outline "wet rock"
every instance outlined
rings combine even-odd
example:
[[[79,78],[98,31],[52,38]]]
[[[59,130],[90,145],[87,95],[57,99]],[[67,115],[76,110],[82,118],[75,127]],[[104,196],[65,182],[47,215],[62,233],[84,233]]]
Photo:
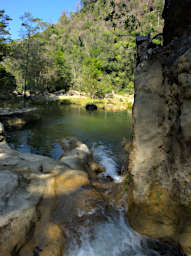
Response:
[[[90,111],[97,110],[97,106],[94,104],[87,104],[85,108],[86,108],[86,110]]]
[[[89,161],[88,166],[89,167],[91,171],[97,175],[101,173],[105,172],[105,168],[100,166],[98,163],[93,160],[91,161]]]
[[[145,242],[143,239],[143,249],[146,245],[146,248],[148,248],[152,249],[158,253],[163,256],[186,256],[183,251],[179,245],[173,241],[171,241],[167,239],[159,241],[150,239],[147,239]],[[152,252],[151,255],[152,256]]]
[[[81,141],[74,137],[66,137],[68,138],[63,138],[61,142],[61,145],[64,151],[63,155],[59,158],[60,162],[63,163],[72,169],[79,169],[83,170],[90,160],[91,158],[92,160],[92,154],[88,147],[83,143]]]
[[[86,171],[91,178],[97,178],[95,177],[106,169],[102,167],[94,160],[92,152],[85,144],[75,137],[66,137],[65,139],[64,137],[60,143],[62,148],[63,148],[64,152],[60,157],[59,159],[60,163],[62,163],[72,169],[74,169]]]

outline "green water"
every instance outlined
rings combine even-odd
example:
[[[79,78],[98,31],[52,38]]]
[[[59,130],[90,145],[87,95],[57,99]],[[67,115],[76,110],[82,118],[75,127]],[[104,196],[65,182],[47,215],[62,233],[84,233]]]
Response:
[[[109,156],[118,164],[123,158],[124,153],[121,146],[121,142],[124,137],[129,138],[131,137],[131,115],[128,111],[110,112],[100,111],[88,112],[83,109],[66,106],[57,106],[53,105],[51,106],[47,106],[43,109],[42,118],[40,121],[31,124],[20,130],[9,132],[9,137],[8,141],[11,146],[21,152],[34,153],[49,156],[57,160],[62,153],[62,151],[59,142],[64,136],[76,136],[89,146],[91,148],[97,150],[98,157],[102,157],[100,150],[104,151]]]

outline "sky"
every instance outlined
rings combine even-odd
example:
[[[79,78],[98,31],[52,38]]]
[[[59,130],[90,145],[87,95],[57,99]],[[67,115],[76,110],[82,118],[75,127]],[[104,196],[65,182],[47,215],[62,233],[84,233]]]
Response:
[[[21,22],[19,18],[20,17],[26,12],[30,12],[34,18],[40,18],[44,21],[51,23],[56,23],[61,15],[63,11],[65,11],[69,14],[70,11],[75,11],[77,8],[77,4],[80,0],[0,0],[0,9],[3,9],[9,17],[13,19],[9,24],[9,26],[11,34],[11,38],[14,39],[18,39],[20,35],[21,25],[20,27]]]

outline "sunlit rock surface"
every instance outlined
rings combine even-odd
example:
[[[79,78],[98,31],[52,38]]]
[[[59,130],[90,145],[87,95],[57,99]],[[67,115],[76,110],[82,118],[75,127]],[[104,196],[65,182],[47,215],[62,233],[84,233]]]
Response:
[[[65,152],[69,153],[75,151],[74,158],[79,157],[79,169],[73,169],[61,161],[55,161],[47,157],[31,154],[20,153],[10,148],[4,138],[0,143],[0,227],[1,231],[0,242],[0,254],[7,256],[11,255],[30,256],[36,255],[51,256],[49,255],[59,256],[63,255],[68,239],[70,240],[74,235],[79,236],[78,231],[84,224],[93,225],[98,221],[102,221],[106,218],[103,213],[105,209],[114,204],[123,208],[125,200],[123,200],[124,191],[119,187],[122,185],[109,182],[106,184],[101,183],[96,180],[96,167],[88,169],[87,160],[91,153],[87,146],[75,138],[73,139],[72,147],[65,147]],[[1,129],[0,133],[4,136],[4,129],[2,124],[0,124]],[[86,166],[86,168],[82,170],[81,165]],[[77,151],[83,149],[83,154]],[[114,198],[115,192],[118,195]],[[93,159],[91,155],[91,164]]]
[[[133,109],[134,128],[133,129],[133,147],[130,158],[129,171],[129,180],[131,181],[129,185],[128,198],[129,210],[128,214],[130,223],[137,231],[145,235],[157,238],[167,238],[179,242],[187,253],[191,253],[191,145],[191,120],[191,45],[191,31],[189,27],[191,21],[189,13],[191,9],[191,1],[173,1],[166,1],[164,16],[165,20],[164,38],[166,46],[152,50],[152,55],[146,57],[138,64],[135,79],[135,101]]]

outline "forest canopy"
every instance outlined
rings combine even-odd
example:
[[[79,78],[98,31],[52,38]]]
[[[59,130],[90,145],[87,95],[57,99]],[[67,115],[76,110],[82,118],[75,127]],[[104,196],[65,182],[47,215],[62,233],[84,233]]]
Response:
[[[150,34],[154,36],[162,31],[163,23],[162,16],[163,0],[128,0],[81,0],[81,9],[70,14],[69,18],[64,12],[56,24],[46,24],[41,20],[32,16],[30,13],[25,13],[21,18],[21,27],[23,31],[22,37],[18,40],[12,41],[6,41],[8,33],[8,23],[10,19],[6,14],[4,10],[0,10],[0,62],[0,76],[1,86],[12,83],[20,93],[28,91],[31,93],[38,93],[46,91],[53,92],[59,90],[67,91],[71,88],[88,94],[92,97],[104,97],[105,94],[112,92],[133,94],[134,90],[134,80],[136,49],[136,36]],[[163,43],[157,39],[156,44]]]

